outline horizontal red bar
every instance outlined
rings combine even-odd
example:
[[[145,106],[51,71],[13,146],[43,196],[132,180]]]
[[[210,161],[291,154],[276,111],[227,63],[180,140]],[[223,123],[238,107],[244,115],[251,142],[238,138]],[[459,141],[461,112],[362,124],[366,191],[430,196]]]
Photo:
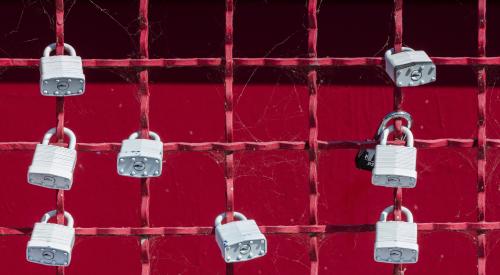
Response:
[[[80,236],[151,236],[174,235],[212,235],[214,227],[123,227],[117,228],[111,227],[109,228],[76,228],[76,234]],[[300,234],[323,233],[356,232],[371,232],[375,230],[375,224],[360,224],[358,225],[303,225],[281,226],[261,226],[259,227],[262,232],[268,234]],[[418,231],[485,231],[500,230],[500,222],[464,222],[462,223],[418,223]],[[32,228],[16,228],[0,227],[0,236],[17,235],[27,235],[31,234]]]
[[[281,150],[304,150],[309,148],[308,142],[302,141],[271,141],[269,142],[234,142],[230,143],[218,142],[190,143],[184,142],[172,142],[164,143],[164,151],[258,151]],[[471,148],[477,146],[476,140],[470,139],[431,139],[427,140],[421,139],[416,139],[414,145],[418,148],[431,148],[454,147]],[[318,147],[323,150],[340,149],[356,149],[362,147],[372,147],[376,145],[377,141],[318,141]],[[92,152],[106,152],[110,151],[119,152],[121,143],[77,143],[76,147],[77,151]],[[0,151],[34,151],[38,142],[0,142]],[[487,139],[487,147],[500,147],[500,139]],[[388,144],[402,144],[402,141],[392,141]],[[65,146],[65,144],[59,144]]]
[[[293,66],[297,67],[304,66],[334,66],[369,66],[382,65],[383,61],[382,57],[360,57],[344,58],[341,57],[337,58],[233,58],[235,66],[258,66],[281,67]],[[83,59],[84,67],[91,68],[123,67],[127,68],[146,67],[214,67],[221,66],[225,63],[222,58],[174,58],[170,59]],[[440,65],[456,65],[469,66],[473,65],[492,66],[500,66],[500,57],[431,57],[435,64]],[[0,67],[37,67],[39,64],[39,59],[7,58],[0,58]]]

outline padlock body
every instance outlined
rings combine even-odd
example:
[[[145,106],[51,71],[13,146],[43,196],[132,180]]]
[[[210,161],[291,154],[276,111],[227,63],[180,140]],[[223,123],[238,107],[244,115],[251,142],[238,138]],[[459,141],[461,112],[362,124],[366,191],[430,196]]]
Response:
[[[412,188],[416,186],[417,179],[416,164],[416,158],[417,152],[415,147],[411,147],[391,145],[377,145],[375,155],[375,164],[372,173],[372,181],[373,185],[389,187],[393,187]]]
[[[436,68],[429,56],[423,51],[403,51],[398,53],[389,55],[385,61],[386,67],[386,72],[398,87],[407,87],[423,85],[436,81]]]
[[[28,182],[32,184],[48,188],[55,189],[70,190],[72,185],[74,169],[76,164],[76,157],[77,155],[76,150],[53,145],[38,144],[36,148],[32,163],[28,171]]]
[[[375,149],[374,149],[363,148],[359,150],[357,156],[356,154],[355,163],[357,168],[363,170],[372,171],[374,166],[375,154]]]
[[[75,232],[74,228],[62,225],[49,223],[36,223],[33,229],[30,241],[28,243],[26,253],[26,257],[28,261],[40,264],[52,266],[69,266],[71,259],[71,254],[75,238]]]
[[[145,139],[127,139],[123,141],[122,145],[117,161],[117,170],[119,175],[139,178],[154,177],[160,176],[162,171],[163,147],[163,143],[160,141]]]
[[[227,223],[216,227],[215,230],[216,240],[223,256],[225,261],[229,263],[247,261],[264,256],[267,252],[267,241],[264,235],[262,234],[254,220],[241,220]]]
[[[79,56],[57,55],[59,56],[50,56],[42,57],[40,61],[40,90],[42,95],[47,96],[71,96],[82,95],[85,90],[85,77],[83,73],[82,61]]]
[[[418,260],[419,247],[417,241],[417,224],[401,221],[379,221],[376,225],[376,237],[374,253],[374,257],[375,261],[380,262],[396,264],[411,263],[416,263]]]

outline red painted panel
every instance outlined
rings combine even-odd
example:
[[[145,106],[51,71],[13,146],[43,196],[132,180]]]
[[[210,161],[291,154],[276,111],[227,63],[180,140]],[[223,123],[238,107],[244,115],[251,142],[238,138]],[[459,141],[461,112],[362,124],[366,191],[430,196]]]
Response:
[[[164,142],[225,142],[225,91],[222,67],[209,68],[156,68],[150,70],[150,129],[160,134]],[[305,68],[262,68],[236,67],[234,91],[234,141],[306,141],[309,136],[307,72]],[[234,207],[262,225],[303,225],[309,223],[308,153],[305,149],[275,151],[239,151],[234,154]],[[164,175],[151,181],[150,219],[152,227],[212,226],[214,217],[225,210],[224,153],[212,152],[167,152],[164,159]],[[393,109],[393,92],[391,84],[380,67],[322,68],[318,69],[318,140],[330,141],[370,139],[383,116]],[[412,210],[417,222],[477,222],[477,148],[421,148],[418,152],[418,188],[403,191],[403,204]],[[137,180],[120,177],[116,174],[116,152],[79,152],[74,187],[65,194],[65,208],[74,215],[77,227],[141,227],[141,186]],[[86,69],[88,83],[86,95],[65,100],[65,125],[75,131],[79,142],[119,142],[140,127],[137,77],[134,69]],[[469,67],[438,66],[438,83],[427,86],[403,90],[403,108],[411,113],[415,120],[413,131],[417,139],[477,138],[477,90],[474,70]],[[220,57],[224,55],[224,1],[209,3],[201,1],[150,1],[150,57]],[[354,168],[355,149],[320,150],[319,157],[319,224],[374,224],[381,210],[393,202],[392,190],[371,186],[370,173]],[[306,6],[303,1],[235,1],[234,57],[307,57]],[[65,41],[74,45],[83,58],[125,58],[138,56],[138,2],[102,1],[66,1]],[[363,3],[319,1],[319,21],[318,56],[381,56],[381,50],[391,43],[392,1]],[[476,56],[476,1],[456,2],[404,1],[404,44],[426,51],[434,56]],[[38,94],[38,68],[0,68],[0,107],[4,114],[0,142],[40,141],[46,130],[55,126],[55,100]],[[0,165],[3,175],[0,190],[0,228],[29,228],[47,211],[55,208],[55,192],[26,184],[26,174],[32,155],[31,151],[0,152]],[[53,3],[7,1],[0,3],[0,57],[38,58],[43,48],[54,40]],[[155,236],[150,240],[151,274],[225,274],[225,266],[213,236],[167,236]],[[73,262],[64,274],[141,274],[141,246],[138,236],[79,236],[75,244]],[[407,274],[475,274],[477,270],[477,238],[473,232],[419,232],[420,263],[407,266]],[[319,234],[319,274],[390,274],[393,266],[374,263],[373,258],[374,232]],[[310,274],[309,236],[305,234],[268,234],[269,254],[264,258],[234,266],[236,274]],[[27,263],[24,258],[28,236],[0,236],[0,256],[5,274],[55,274],[55,269]],[[486,171],[486,221],[500,221],[498,173],[498,148],[488,148]],[[486,126],[487,138],[499,138],[500,100],[497,84],[499,69],[491,66],[488,76]],[[500,41],[499,4],[488,2],[488,54],[498,55]],[[487,274],[497,274],[500,268],[497,264],[499,233],[487,233]]]

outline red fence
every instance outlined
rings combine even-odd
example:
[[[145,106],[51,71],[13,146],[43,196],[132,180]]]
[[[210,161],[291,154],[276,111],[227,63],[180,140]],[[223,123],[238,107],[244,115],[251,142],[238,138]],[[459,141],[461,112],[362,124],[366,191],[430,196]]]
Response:
[[[110,1],[106,3],[57,0],[23,4],[20,13],[15,3],[4,3],[7,22],[17,22],[14,33],[21,33],[28,20],[36,34],[38,18],[23,18],[33,12],[48,18],[56,37],[36,36],[36,46],[25,41],[17,45],[7,40],[14,34],[5,29],[5,44],[17,55],[0,58],[4,78],[0,84],[2,107],[6,115],[0,145],[5,176],[0,199],[4,215],[0,217],[0,255],[9,274],[53,274],[53,269],[24,262],[24,250],[33,224],[48,210],[70,211],[75,218],[77,237],[70,268],[57,268],[57,274],[361,274],[390,274],[392,266],[373,262],[374,225],[381,211],[392,202],[400,210],[404,192],[371,186],[368,172],[354,169],[353,157],[359,147],[376,144],[369,138],[385,113],[403,109],[414,115],[419,179],[417,188],[406,191],[404,205],[412,210],[419,227],[420,261],[414,265],[394,265],[393,274],[447,274],[496,274],[500,268],[494,259],[499,253],[500,212],[495,202],[500,196],[496,182],[500,136],[497,120],[498,89],[494,88],[500,63],[499,30],[492,29],[493,57],[486,56],[486,0],[474,2],[411,3],[403,8],[403,0],[395,0],[392,7],[386,3],[330,4],[317,0],[267,3],[222,1],[216,4],[139,1],[133,5]],[[410,13],[411,38],[415,48],[426,50],[438,66],[438,83],[418,88],[396,89],[383,74],[381,54],[363,57],[323,57],[320,43],[342,43],[345,51],[376,47],[400,49],[403,44],[403,10]],[[62,128],[66,125],[76,132],[78,157],[73,190],[56,192],[56,207],[50,199],[54,192],[26,184],[25,174],[37,142],[53,124],[53,106],[56,111],[57,137],[62,142]],[[82,57],[88,80],[87,93],[81,97],[52,99],[39,96],[37,81],[38,54],[55,39],[59,55],[65,41],[73,45]],[[231,220],[234,209],[256,220],[269,240],[269,253],[265,258],[236,265],[224,265],[213,236],[212,220],[225,210]],[[121,141],[138,128],[145,137],[151,129],[164,138],[165,162],[162,178],[136,181],[117,176],[114,164]],[[364,45],[363,35],[369,38],[374,34],[356,32],[357,26],[368,29],[392,26],[387,44]],[[476,35],[474,43],[457,36],[447,37],[446,21],[459,20],[451,33],[468,32]],[[475,42],[477,54],[436,57],[433,52],[467,52]],[[277,37],[296,27],[304,36],[293,34],[274,39],[273,29],[285,28]],[[174,11],[165,18],[180,24],[164,30],[162,13],[170,8]],[[471,12],[478,28],[470,32],[461,27],[475,24],[459,16]],[[205,21],[223,23],[224,33],[208,30]],[[418,40],[416,22],[433,34]],[[196,52],[206,49],[208,57],[177,57]],[[127,38],[108,31],[106,24],[114,24]],[[177,45],[169,52],[159,48],[170,40]],[[493,4],[489,14],[493,21],[500,8]],[[337,22],[320,20],[336,15],[344,20]],[[91,58],[116,52],[117,58]],[[130,15],[132,26],[120,24]],[[385,41],[383,28],[374,32]],[[287,48],[274,58],[276,48]],[[133,51],[122,50],[132,43]],[[380,13],[380,22],[371,21]],[[395,218],[400,219],[400,211],[396,209]],[[119,57],[122,52],[135,55]],[[431,8],[442,12],[432,15]],[[239,20],[242,33],[237,33]]]

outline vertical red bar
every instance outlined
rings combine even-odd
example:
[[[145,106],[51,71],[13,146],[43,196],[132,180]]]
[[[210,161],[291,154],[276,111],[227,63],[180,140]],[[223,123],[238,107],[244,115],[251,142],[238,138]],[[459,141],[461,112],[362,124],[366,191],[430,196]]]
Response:
[[[478,170],[477,171],[477,184],[478,192],[477,196],[478,212],[478,222],[485,222],[485,197],[486,151],[486,90],[487,84],[486,73],[486,69],[484,66],[478,68],[477,72],[478,94],[478,127],[477,140],[478,144],[477,163]],[[486,0],[478,0],[478,57],[486,57]],[[478,238],[477,242],[478,246],[478,275],[486,275],[486,233],[483,231],[478,231]]]
[[[402,50],[403,21],[403,0],[394,0],[393,12],[394,22],[394,52],[396,53]],[[402,192],[402,188],[394,188],[394,220],[401,220]],[[403,100],[402,89],[398,87],[394,87],[393,97],[394,102],[393,108],[395,112],[401,110]],[[394,265],[393,274],[396,275],[404,275],[404,269],[403,265]],[[396,129],[400,131],[401,122],[400,120],[396,120]]]
[[[56,54],[60,55],[64,54],[64,0],[55,0],[55,13],[56,21],[55,19],[56,41]],[[63,142],[64,138],[63,134],[64,124],[64,97],[56,97],[56,135],[58,142]],[[64,190],[56,190],[56,197],[57,221],[60,224],[64,224]],[[64,275],[65,273],[64,267],[56,267],[56,275]]]
[[[149,138],[149,104],[150,100],[149,81],[148,69],[145,69],[139,72],[139,84],[138,93],[140,105],[140,136],[143,138]],[[140,34],[139,49],[140,58],[149,59],[149,39],[148,41],[149,31],[148,14],[149,0],[140,0],[139,7]],[[141,208],[140,206],[141,224],[144,227],[150,227],[150,178],[144,178],[140,180],[141,184]],[[141,247],[141,275],[151,275],[150,254],[150,247],[149,238],[145,236],[142,236],[140,241]]]
[[[229,143],[233,142],[233,26],[234,4],[233,0],[226,0],[225,21],[225,77],[224,81],[225,87],[225,140]],[[226,201],[226,217],[227,221],[233,221],[234,201],[234,169],[233,152],[225,151],[225,179],[226,189],[225,193]],[[226,274],[230,275],[234,274],[233,264],[226,264]]]
[[[315,68],[310,68],[307,76],[309,95],[309,135],[308,139],[309,149],[309,177],[308,177],[310,193],[309,194],[309,223],[312,225],[318,225],[318,219],[318,139],[317,94],[318,93],[317,78],[317,72]],[[308,20],[308,58],[317,58],[317,37],[318,33],[317,16],[317,0],[309,0],[307,8]],[[319,267],[318,254],[318,237],[315,235],[311,235],[309,247],[310,269],[310,275],[317,275]]]

